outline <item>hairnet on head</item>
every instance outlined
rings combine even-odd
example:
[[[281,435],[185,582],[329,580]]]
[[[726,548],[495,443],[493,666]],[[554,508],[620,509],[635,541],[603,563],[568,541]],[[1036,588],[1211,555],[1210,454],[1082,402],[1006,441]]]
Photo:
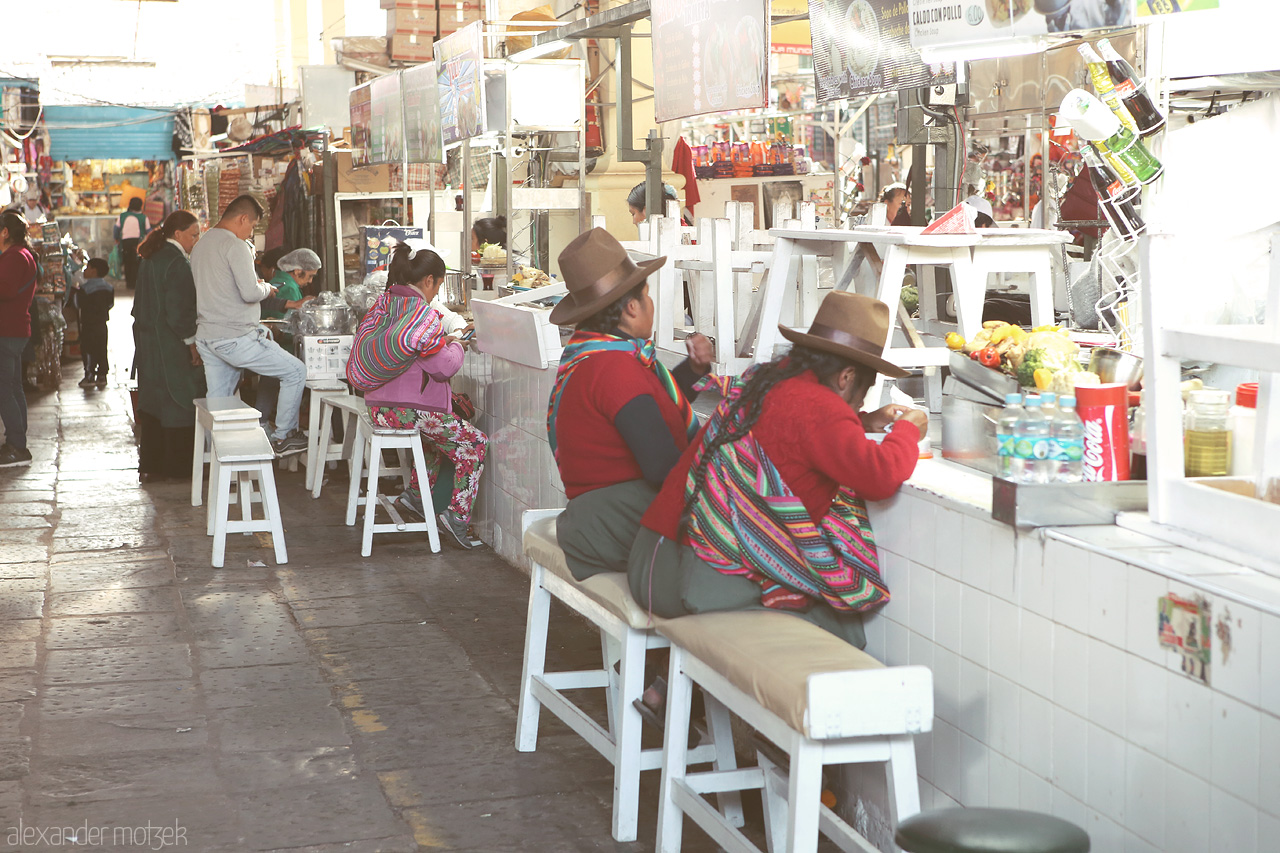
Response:
[[[281,257],[276,264],[277,269],[285,271],[304,271],[319,270],[321,266],[321,259],[313,250],[306,248],[299,248]]]

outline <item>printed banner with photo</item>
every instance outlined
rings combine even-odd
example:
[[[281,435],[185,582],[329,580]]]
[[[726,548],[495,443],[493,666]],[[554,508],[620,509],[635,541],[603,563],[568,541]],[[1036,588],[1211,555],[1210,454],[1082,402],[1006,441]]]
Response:
[[[349,104],[351,133],[352,167],[370,166],[370,141],[369,134],[371,114],[371,82],[351,89],[349,95]]]
[[[1033,37],[1039,35],[1076,33],[1094,30],[1134,26],[1137,0],[960,0],[907,0],[909,7],[911,44],[917,48],[949,46],[1002,41],[1011,38]]]
[[[1220,5],[1219,0],[1138,0],[1137,16],[1140,20],[1154,17],[1187,12],[1218,9]]]
[[[809,8],[813,45],[813,60],[818,102],[822,102],[934,84],[950,84],[956,81],[954,64],[929,66],[922,61],[918,50],[911,45],[907,4],[902,0],[813,0]]]
[[[767,0],[653,0],[651,8],[653,34],[651,39],[655,74],[655,115],[659,122],[703,114],[766,107],[769,101],[769,14]]]
[[[448,145],[483,134],[485,130],[485,115],[483,73],[482,22],[476,22],[440,39],[434,46],[443,139],[443,144]]]
[[[444,163],[443,145],[437,71],[435,62],[430,62],[407,69],[402,72],[401,84],[404,94],[404,110],[405,140],[408,163]]]
[[[371,81],[369,136],[369,162],[376,165],[383,164],[401,163],[404,155],[404,127],[399,74],[388,74]]]

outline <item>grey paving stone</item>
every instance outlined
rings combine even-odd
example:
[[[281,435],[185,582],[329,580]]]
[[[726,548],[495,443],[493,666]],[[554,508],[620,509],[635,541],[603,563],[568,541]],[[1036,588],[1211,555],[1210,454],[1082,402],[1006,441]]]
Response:
[[[50,549],[45,545],[13,543],[15,544],[6,544],[5,548],[0,548],[0,564],[46,563]]]
[[[46,646],[51,649],[81,649],[112,648],[134,645],[149,645],[176,641],[183,638],[184,632],[177,614],[119,613],[94,616],[77,616],[51,618],[46,636]]]
[[[272,790],[287,786],[314,786],[360,775],[361,769],[353,748],[346,745],[302,749],[244,752],[222,752],[215,758],[220,770],[227,778],[235,780],[236,787],[246,790]]]
[[[46,563],[42,562],[26,562],[0,563],[0,579],[44,578],[48,577],[48,567]]]
[[[158,680],[142,682],[127,682],[47,686],[41,694],[38,712],[41,719],[76,719],[81,718],[143,716],[189,717],[201,713],[201,698],[198,684],[192,680]]]
[[[46,684],[68,684],[119,681],[136,681],[192,678],[188,645],[172,643],[160,645],[132,646],[96,650],[91,656],[74,649],[57,649],[49,651],[45,664]]]
[[[174,583],[174,572],[169,560],[155,560],[144,562],[119,562],[101,563],[95,566],[57,566],[51,573],[51,585],[55,593],[88,590],[112,590],[166,586]]]
[[[33,619],[42,617],[45,596],[44,591],[13,591],[0,596],[0,620],[19,619]]]
[[[0,643],[0,669],[27,669],[35,667],[37,655],[37,642],[32,641]]]
[[[310,749],[333,746],[344,746],[350,743],[341,714],[334,707],[291,701],[286,694],[285,701],[277,704],[257,703],[253,705],[211,711],[211,720],[217,726],[219,747],[226,752],[248,752],[287,749]]]
[[[426,603],[418,596],[408,593],[397,594],[374,595],[291,603],[299,624],[306,628],[318,628],[336,626],[345,626],[383,622],[425,622],[431,615]]]
[[[30,739],[26,737],[19,737],[6,740],[0,740],[0,782],[22,779],[28,774],[31,746]]]
[[[214,709],[250,706],[258,703],[292,701],[302,704],[312,703],[327,705],[332,701],[333,693],[318,667],[312,663],[256,666],[205,670],[200,673],[200,681],[209,707]]]
[[[408,834],[408,827],[400,821],[388,806],[376,781],[369,777],[336,782],[329,785],[282,789],[269,798],[251,797],[241,799],[238,804],[248,843],[254,850],[267,850],[285,845],[329,844],[383,837],[396,837]]]
[[[96,615],[108,615],[120,613],[154,613],[177,612],[179,599],[174,588],[159,588],[86,590],[51,595],[51,614],[55,616]]]
[[[172,750],[161,749],[87,756],[77,755],[43,755],[33,763],[29,780],[32,804],[39,805],[148,797],[188,797],[220,793],[222,785],[212,758],[206,753],[186,749]]]
[[[0,579],[0,598],[13,593],[23,593],[38,592],[43,593],[48,584],[47,580],[42,576],[27,578]]]
[[[0,673],[0,703],[23,702],[33,699],[37,695],[36,684],[36,677],[34,672],[11,673]]]
[[[0,643],[4,643],[31,640],[36,640],[40,635],[42,623],[39,618],[31,619],[9,620],[0,621]]]
[[[150,844],[160,845],[158,849],[203,851],[244,850],[247,843],[241,830],[236,809],[229,798],[223,795],[212,794],[195,797],[165,796],[62,803],[26,807],[23,821],[32,826],[87,826],[105,832],[106,850],[150,849]],[[161,844],[166,838],[159,833],[166,827],[171,834],[167,846]]]
[[[54,552],[71,552],[133,550],[160,546],[164,544],[163,538],[157,533],[145,531],[130,531],[115,533],[102,533],[84,536],[80,535],[63,536],[55,529],[52,546]]]
[[[43,755],[73,756],[110,755],[125,752],[158,750],[165,751],[202,750],[208,745],[208,728],[205,718],[199,715],[174,715],[146,714],[50,719],[42,721],[35,740],[36,749]]]

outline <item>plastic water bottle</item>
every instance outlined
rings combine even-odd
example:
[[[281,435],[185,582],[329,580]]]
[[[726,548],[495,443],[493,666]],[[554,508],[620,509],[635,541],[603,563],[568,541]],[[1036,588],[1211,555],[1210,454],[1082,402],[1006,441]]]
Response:
[[[1082,422],[1075,409],[1077,400],[1072,396],[1065,396],[1059,399],[1058,410],[1053,419],[1052,430],[1053,456],[1056,470],[1054,479],[1059,482],[1081,482],[1083,478],[1083,442],[1084,428]]]
[[[1022,469],[1020,473],[1019,482],[1032,483],[1046,483],[1051,481],[1053,464],[1051,457],[1051,423],[1041,410],[1040,398],[1036,396],[1028,396],[1025,403],[1026,411],[1015,426],[1014,435],[1014,448]]]
[[[1058,401],[1055,393],[1048,391],[1041,391],[1039,395],[1041,404],[1041,410],[1044,415],[1051,420],[1056,416],[1058,408]]]
[[[1018,393],[1006,394],[1005,405],[996,422],[997,454],[997,476],[1009,480],[1019,480],[1022,468],[1021,461],[1015,454],[1014,445],[1014,431],[1019,420],[1026,414],[1022,406],[1022,396]]]

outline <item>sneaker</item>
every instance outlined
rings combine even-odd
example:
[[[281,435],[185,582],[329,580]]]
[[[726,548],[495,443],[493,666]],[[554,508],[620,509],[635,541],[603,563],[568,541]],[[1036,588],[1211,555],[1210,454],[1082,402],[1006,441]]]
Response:
[[[299,430],[295,430],[282,438],[271,437],[270,441],[277,458],[298,454],[306,451],[308,446],[307,437]]]
[[[13,447],[6,443],[0,447],[0,468],[6,468],[22,466],[31,464],[32,456],[28,449],[18,449]]]
[[[438,514],[439,529],[448,533],[460,547],[469,551],[473,546],[467,530],[467,525],[452,510],[448,509]]]
[[[94,378],[87,376],[78,383],[78,387],[83,388],[92,388],[96,386],[96,382]]]
[[[425,521],[425,512],[421,502],[421,495],[415,495],[405,491],[398,496],[395,502],[398,507],[413,515],[418,520]]]

